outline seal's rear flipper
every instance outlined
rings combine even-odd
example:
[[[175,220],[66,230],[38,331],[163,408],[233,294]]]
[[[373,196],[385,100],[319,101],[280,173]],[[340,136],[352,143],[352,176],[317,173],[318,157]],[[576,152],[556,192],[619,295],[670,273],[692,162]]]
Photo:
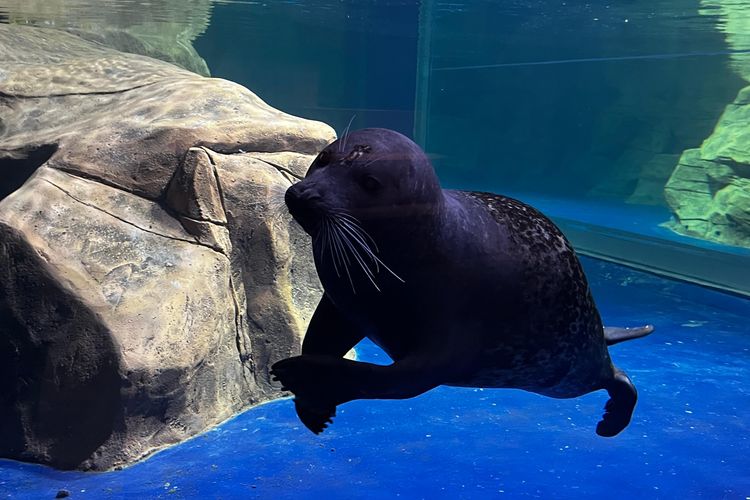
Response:
[[[602,419],[598,424],[596,430],[597,434],[604,437],[613,437],[622,431],[630,422],[637,398],[637,391],[627,375],[622,371],[615,367],[615,374],[613,379],[604,387],[611,396],[605,406],[605,412]]]
[[[604,335],[607,345],[609,346],[628,340],[640,338],[649,335],[654,329],[654,325],[647,325],[640,327],[629,328],[613,327],[604,327]]]
[[[332,420],[336,413],[336,408],[328,409],[321,409],[306,405],[301,402],[296,397],[294,401],[296,412],[301,422],[311,431],[316,435],[321,433],[334,420]]]

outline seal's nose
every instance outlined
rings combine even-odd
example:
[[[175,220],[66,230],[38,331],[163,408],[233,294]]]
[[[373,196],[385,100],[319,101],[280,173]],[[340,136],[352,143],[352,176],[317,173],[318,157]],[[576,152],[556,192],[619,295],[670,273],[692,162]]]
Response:
[[[316,222],[320,217],[320,211],[319,203],[321,196],[313,189],[300,183],[292,184],[287,190],[285,194],[285,202],[290,213],[293,217],[305,230],[312,229]]]
[[[285,202],[290,211],[293,212],[295,208],[297,208],[300,201],[300,189],[298,183],[292,185],[285,191]]]
[[[294,205],[299,203],[307,205],[311,205],[323,198],[316,187],[307,185],[301,181],[290,186],[285,193],[285,202],[289,207],[290,203]]]

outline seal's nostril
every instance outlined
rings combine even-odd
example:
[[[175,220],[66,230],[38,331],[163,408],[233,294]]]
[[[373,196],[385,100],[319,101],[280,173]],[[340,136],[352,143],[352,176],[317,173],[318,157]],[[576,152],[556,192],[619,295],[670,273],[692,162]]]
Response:
[[[288,204],[290,201],[303,202],[316,202],[322,200],[322,196],[321,195],[315,186],[307,185],[303,183],[297,183],[288,188],[285,195],[285,200]]]

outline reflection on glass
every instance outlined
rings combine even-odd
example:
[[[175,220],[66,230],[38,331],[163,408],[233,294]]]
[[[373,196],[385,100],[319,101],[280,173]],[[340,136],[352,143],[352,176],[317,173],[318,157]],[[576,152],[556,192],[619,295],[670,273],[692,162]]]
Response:
[[[652,3],[635,1],[624,4],[550,3],[543,8],[528,2],[511,2],[500,9],[491,2],[456,4],[432,1],[430,15],[422,19],[421,33],[429,33],[430,49],[423,52],[418,87],[422,105],[417,111],[418,134],[433,155],[442,178],[452,186],[510,193],[540,206],[560,222],[580,249],[589,253],[717,285],[749,291],[750,276],[737,277],[735,268],[746,260],[750,246],[750,135],[746,125],[750,116],[748,13],[750,6],[742,2],[660,2],[658,10]],[[693,255],[717,263],[696,271]]]

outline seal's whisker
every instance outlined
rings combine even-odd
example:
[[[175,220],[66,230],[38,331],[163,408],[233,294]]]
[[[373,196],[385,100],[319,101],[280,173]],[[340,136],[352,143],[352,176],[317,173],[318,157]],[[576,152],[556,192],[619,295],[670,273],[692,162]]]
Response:
[[[324,222],[326,241],[334,268],[336,274],[340,279],[341,275],[338,266],[337,261],[338,263],[337,255],[335,252],[335,242],[332,237],[331,233],[331,229],[329,220],[325,217]]]
[[[315,236],[313,238],[313,246],[317,245],[317,243],[321,241],[322,238],[325,220],[323,220],[322,222],[321,220],[321,225],[316,232]]]
[[[355,259],[369,280],[373,285],[377,291],[381,291],[377,285],[374,279],[375,278],[372,271],[369,267],[365,262],[363,257],[356,248],[346,235],[342,232],[343,241],[347,248],[351,251],[352,255]]]
[[[357,247],[358,246],[364,251],[366,256],[369,256],[372,260],[372,252],[364,241],[362,241],[360,237],[344,226],[339,226],[342,230],[341,234],[344,241],[362,264],[366,266],[366,272],[373,274],[368,265],[364,263],[364,259]],[[341,222],[334,219],[333,224],[339,224]],[[373,260],[376,265],[377,267],[377,262]],[[357,246],[353,245],[356,243]]]
[[[328,222],[325,218],[323,221],[323,229],[324,237],[323,244],[321,248],[321,260],[325,258],[326,252],[326,248],[330,254],[331,260],[334,266],[334,271],[335,269],[338,276],[338,273],[330,239]]]
[[[374,248],[375,252],[379,252],[379,249],[373,238],[362,228],[358,224],[348,221],[344,219],[340,219],[340,224],[344,225],[350,229],[358,235],[362,239],[364,244],[369,248],[369,243],[371,243]]]
[[[344,230],[349,234],[372,256],[378,249],[373,239],[361,228],[345,220],[338,218],[334,218],[334,223],[338,224]],[[370,241],[376,247],[374,252],[370,245]]]
[[[400,276],[391,269],[371,250],[367,244],[363,242],[358,242],[362,247],[377,264],[381,265],[390,273],[396,278],[403,283],[406,283]],[[332,219],[332,221],[336,227],[342,230],[349,230],[350,232],[353,230],[345,226],[341,225],[342,219],[340,218],[341,214],[337,213]],[[372,240],[372,239],[360,226],[359,230]]]
[[[365,253],[374,263],[376,268],[375,272],[379,272],[379,266],[377,261],[374,257],[374,254],[365,240],[361,236],[361,235],[349,227],[344,224],[343,221],[334,219],[333,222],[336,224],[341,224],[341,228],[352,237],[357,244],[363,249]]]
[[[283,199],[283,193],[280,197],[269,189],[264,196],[259,193],[256,201],[246,203],[247,208],[251,210],[258,215],[259,223],[269,226],[275,226],[279,224],[288,222],[291,217],[288,212],[287,208]],[[231,213],[227,212],[227,217],[231,217]]]
[[[284,204],[284,198],[288,187],[276,184],[271,184],[266,186],[266,194],[265,198],[266,202],[270,205],[278,205],[279,203]]]
[[[398,275],[391,269],[379,258],[372,252],[370,248],[366,246],[361,242],[358,241],[361,247],[369,256],[376,264],[376,271],[379,272],[379,268],[378,265],[381,265],[390,273],[396,278],[403,283],[406,281]]]
[[[281,201],[273,201],[268,204],[269,211],[276,213],[284,214],[287,210],[286,211],[287,208],[285,203],[282,199]]]
[[[282,199],[289,186],[279,183],[275,183],[273,184],[268,184],[267,187],[268,192],[273,195],[281,195]]]
[[[397,274],[382,261],[377,255],[370,253],[371,257],[380,265],[384,267],[387,271],[397,279],[403,283],[406,281]]]
[[[333,233],[335,236],[339,245],[339,247],[342,251],[341,253],[343,260],[346,265],[351,265],[351,261],[348,256],[348,254],[343,250],[345,250],[343,242],[343,238],[342,233],[336,225],[334,220],[332,224]]]
[[[379,252],[378,246],[374,240],[362,227],[361,223],[357,218],[342,210],[337,210],[333,212],[337,219],[348,221],[350,225],[354,228],[370,242],[375,249],[376,252]]]
[[[250,202],[246,203],[247,206],[255,208],[257,207],[266,208],[270,211],[285,211],[281,208],[285,208],[285,203],[282,198],[280,201],[273,198],[269,198],[254,202]]]
[[[344,151],[345,151],[348,134],[352,123],[356,116],[356,114],[354,114],[351,118],[341,138],[342,142],[340,144],[339,151],[340,153]]]
[[[337,226],[333,225],[331,227],[333,236],[336,243],[335,244],[338,253],[341,258],[342,264],[349,280],[353,293],[356,294],[356,292],[351,275],[349,270],[349,266],[351,263],[342,242],[340,232]]]
[[[273,211],[283,213],[288,213],[288,207],[282,197],[282,199],[280,200],[276,200],[269,203],[269,206]]]
[[[373,255],[373,256],[377,261],[382,266],[397,279],[403,283],[406,281],[402,278],[391,269],[380,259],[377,256]]]

